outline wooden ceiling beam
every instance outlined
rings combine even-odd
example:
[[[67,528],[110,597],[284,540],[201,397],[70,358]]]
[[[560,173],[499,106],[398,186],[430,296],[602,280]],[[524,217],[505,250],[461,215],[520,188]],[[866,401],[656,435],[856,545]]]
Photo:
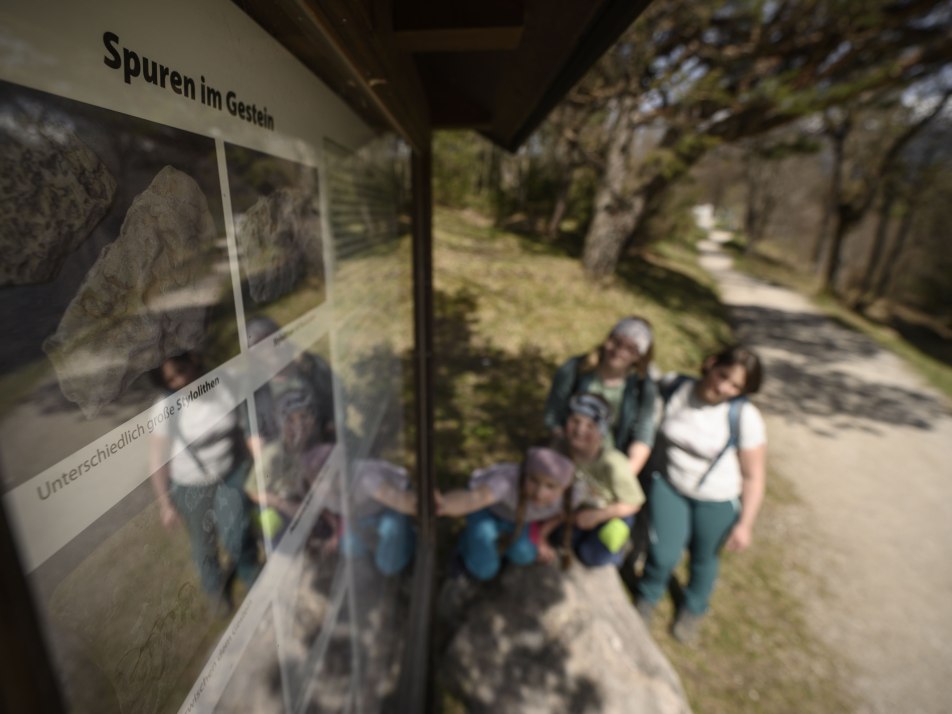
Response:
[[[493,108],[484,100],[473,94],[465,83],[455,82],[432,71],[427,71],[424,83],[428,86],[430,118],[433,129],[458,129],[469,128],[478,131],[487,131],[491,129],[494,117]]]
[[[521,42],[524,26],[494,27],[444,28],[403,30],[395,30],[393,34],[396,47],[401,50],[417,53],[503,51],[512,50],[518,47]]]
[[[393,39],[399,49],[417,53],[438,52],[469,52],[511,50],[517,47],[521,40],[525,22],[527,0],[480,0],[476,2],[455,3],[426,0],[396,0],[391,3]]]

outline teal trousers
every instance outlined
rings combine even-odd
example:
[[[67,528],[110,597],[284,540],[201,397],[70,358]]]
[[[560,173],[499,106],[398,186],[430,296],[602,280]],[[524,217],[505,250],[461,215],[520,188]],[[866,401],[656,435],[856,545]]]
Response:
[[[703,501],[686,497],[674,489],[659,472],[652,474],[648,504],[650,511],[651,535],[648,557],[643,575],[638,584],[638,595],[650,603],[657,603],[665,592],[672,571],[677,565],[686,549],[690,555],[689,580],[683,591],[684,599],[682,606],[694,614],[705,614],[717,578],[719,566],[719,552],[739,515],[739,501]]]

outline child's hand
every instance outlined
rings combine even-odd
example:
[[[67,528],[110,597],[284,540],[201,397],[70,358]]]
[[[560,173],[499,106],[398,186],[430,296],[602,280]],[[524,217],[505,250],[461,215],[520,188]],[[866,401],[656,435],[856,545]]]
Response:
[[[334,554],[338,550],[340,541],[340,535],[336,533],[321,543],[320,552],[322,556],[327,557]]]
[[[437,515],[451,517],[466,515],[489,505],[494,502],[495,498],[488,486],[482,486],[475,490],[457,489],[444,494],[435,494],[435,500],[437,508]]]
[[[557,553],[553,547],[544,540],[537,543],[537,556],[536,561],[542,563],[551,563],[555,561],[557,557]]]
[[[372,494],[372,498],[378,502],[402,514],[414,517],[417,515],[417,495],[415,491],[398,489],[388,484],[383,484]]]
[[[444,494],[438,491],[434,491],[434,498],[437,516],[450,517],[462,516],[469,512],[467,507],[468,493],[463,491],[454,491]]]
[[[596,509],[584,509],[577,512],[574,517],[574,523],[579,529],[586,530],[592,530],[605,520],[602,513]]]
[[[403,498],[403,511],[406,515],[414,517],[417,516],[418,505],[416,492],[412,491],[405,491]]]

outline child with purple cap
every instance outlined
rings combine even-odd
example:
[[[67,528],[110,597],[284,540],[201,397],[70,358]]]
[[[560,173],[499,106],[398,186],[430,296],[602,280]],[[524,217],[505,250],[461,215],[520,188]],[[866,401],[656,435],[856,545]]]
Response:
[[[349,508],[348,519],[344,520],[340,512],[335,513],[341,529],[339,544],[342,554],[351,558],[371,556],[378,571],[387,577],[401,573],[412,561],[415,551],[416,538],[414,521],[417,510],[417,499],[409,474],[406,469],[381,459],[361,459],[352,464],[351,479],[346,485]],[[340,503],[340,495],[330,501]]]
[[[503,558],[520,565],[536,562],[552,562],[555,558],[555,551],[545,540],[560,522],[567,521],[580,493],[574,486],[575,466],[570,459],[551,449],[536,447],[528,450],[522,463],[501,463],[473,472],[467,488],[437,495],[437,513],[444,516],[466,516],[466,525],[461,535],[458,549],[465,569],[478,580],[489,580],[499,572]]]

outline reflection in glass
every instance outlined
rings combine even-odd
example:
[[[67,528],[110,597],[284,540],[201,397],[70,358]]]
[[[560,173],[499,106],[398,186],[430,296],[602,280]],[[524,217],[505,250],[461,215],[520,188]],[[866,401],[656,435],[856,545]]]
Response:
[[[415,530],[412,518],[416,515],[417,499],[406,470],[382,460],[366,460],[355,464],[351,490],[352,506],[349,520],[342,530],[341,551],[350,558],[370,557],[381,574],[389,576],[402,572],[411,561],[415,548]]]
[[[225,144],[225,150],[229,190],[234,221],[236,246],[242,281],[242,298],[246,311],[265,309],[282,324],[286,324],[324,302],[326,296],[324,251],[320,215],[317,171],[309,166],[231,144]]]
[[[249,504],[243,487],[252,467],[237,409],[220,416],[220,401],[229,388],[222,382],[176,413],[169,415],[164,399],[155,405],[151,417],[156,426],[151,436],[150,455],[153,472],[152,477],[163,525],[169,530],[181,524],[188,533],[192,557],[199,574],[202,588],[215,610],[223,614],[231,611],[233,606],[231,583],[234,574],[249,588],[260,570],[257,548],[250,531]],[[166,397],[194,382],[203,372],[201,358],[194,352],[167,359],[152,375]],[[219,555],[219,548],[224,551],[233,573],[225,569]]]
[[[283,339],[279,344],[264,343],[256,352],[259,370],[274,375],[254,393],[255,431],[249,436],[249,445],[260,461],[260,484],[250,475],[247,486],[250,497],[259,506],[258,521],[263,535],[273,547],[297,513],[305,497],[314,485],[333,448],[336,434],[334,415],[333,376],[327,362],[307,350],[295,356],[291,343]],[[258,316],[249,321],[247,327],[249,346],[254,347],[279,330],[279,325],[268,317]]]
[[[416,497],[403,418],[410,397],[405,359],[411,346],[409,242],[397,233],[400,184],[394,177],[406,166],[405,148],[390,138],[357,152],[337,152],[329,163],[327,191],[320,191],[314,158],[297,162],[226,144],[223,166],[211,138],[0,81],[0,164],[8,190],[0,199],[0,229],[8,240],[0,260],[0,327],[7,338],[0,347],[0,469],[7,497],[21,491],[38,504],[23,512],[22,550],[55,530],[56,542],[30,560],[27,571],[69,708],[79,712],[174,712],[197,696],[203,708],[236,711],[375,711],[392,693],[398,678],[408,604],[404,586],[414,563]],[[231,222],[224,215],[222,188],[231,200]],[[248,352],[242,355],[239,331],[246,331]]]

